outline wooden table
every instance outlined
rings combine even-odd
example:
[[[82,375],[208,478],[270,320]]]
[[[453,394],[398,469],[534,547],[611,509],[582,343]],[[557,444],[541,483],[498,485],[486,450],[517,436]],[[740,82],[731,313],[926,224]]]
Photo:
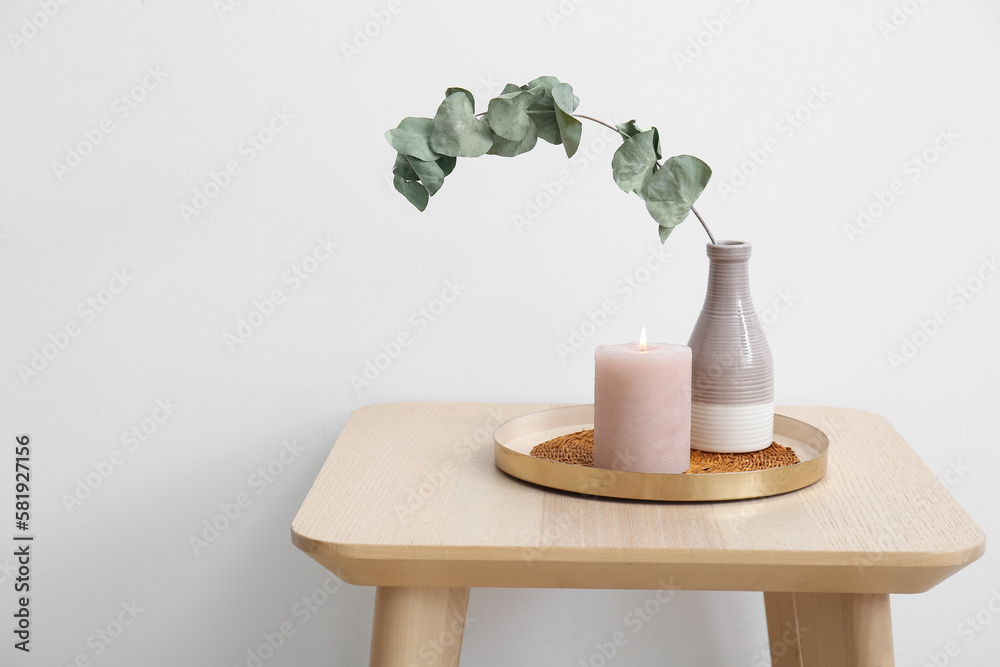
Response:
[[[457,666],[470,587],[515,587],[763,591],[773,665],[887,666],[893,664],[889,594],[925,592],[981,556],[986,546],[983,533],[883,416],[857,410],[810,407],[780,407],[777,412],[814,424],[830,437],[829,468],[825,479],[800,491],[763,499],[709,503],[663,503],[595,498],[544,489],[507,476],[493,465],[492,430],[502,421],[555,404],[399,403],[368,406],[353,413],[292,524],[292,542],[347,583],[377,586],[370,666],[405,667],[415,663]]]

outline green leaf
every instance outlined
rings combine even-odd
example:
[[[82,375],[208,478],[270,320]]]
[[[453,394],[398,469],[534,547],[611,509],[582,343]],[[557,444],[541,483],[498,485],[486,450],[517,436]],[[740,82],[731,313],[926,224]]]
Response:
[[[475,104],[475,99],[472,93],[466,89],[458,87],[450,87],[446,89],[445,97],[446,98],[452,94],[458,92],[460,92],[467,96],[474,110]]]
[[[635,125],[635,119],[616,125],[616,128],[623,139],[627,139],[645,131]],[[656,160],[662,159],[662,151],[660,143],[658,130],[655,126],[650,128],[654,133],[653,147],[656,154]]]
[[[457,162],[457,158],[450,156],[441,156],[437,162],[438,166],[442,169],[444,176],[448,176],[454,169]]]
[[[578,149],[582,136],[582,123],[571,115],[576,106],[578,100],[573,94],[572,88],[569,84],[561,83],[552,88],[552,96],[555,103],[555,113],[559,131],[567,156],[572,157]]]
[[[537,132],[537,136],[554,145],[558,145],[562,143],[562,139],[556,114],[555,109],[543,110],[535,110],[534,107],[527,112],[535,127]]]
[[[518,88],[509,92],[505,86],[505,92],[500,95],[501,98],[509,99],[526,109],[531,107],[544,98],[546,90],[539,86],[529,88]]]
[[[653,135],[652,145],[654,149],[656,156],[657,161],[662,158],[662,151],[658,129],[655,126],[651,128]]]
[[[487,118],[490,126],[496,134],[507,140],[518,142],[525,138],[530,128],[533,128],[532,123],[524,107],[509,99],[499,97],[490,100],[488,110]]]
[[[488,120],[494,132],[494,145],[488,153],[508,157],[512,157],[531,150],[535,145],[539,135],[553,143],[561,143],[554,111],[551,105],[543,110],[539,108],[539,103],[548,92],[542,85],[528,85],[519,87],[513,84],[507,84],[498,98],[490,101]],[[539,111],[545,118],[538,118]]]
[[[711,169],[701,160],[688,154],[669,158],[659,170],[649,179],[644,192],[647,210],[661,227],[671,228],[679,224],[687,217],[691,207],[703,191],[711,176]],[[661,239],[666,237],[661,230]]]
[[[551,105],[551,90],[562,82],[557,78],[552,76],[542,76],[531,81],[522,89],[528,89],[536,87],[539,87],[548,93],[549,105]]]
[[[413,157],[398,153],[393,169],[393,174],[397,175],[404,181],[422,181],[429,195],[433,196],[440,188],[445,177],[455,168],[456,158],[448,156],[442,156],[435,162],[426,162]]]
[[[620,135],[625,139],[627,139],[641,133],[641,130],[636,127],[635,122],[635,118],[624,123],[616,124],[616,128]]]
[[[555,113],[560,136],[564,145],[567,157],[573,157],[579,147],[582,137],[582,123],[577,119],[557,108]]]
[[[557,145],[563,143],[555,110],[555,103],[550,90],[561,83],[556,77],[544,76],[533,80],[520,89],[527,91],[534,91],[535,99],[528,109],[529,116],[536,127],[538,137],[552,144]]]
[[[518,141],[512,141],[504,138],[497,134],[493,135],[494,143],[488,154],[506,157],[513,157],[531,150],[535,145],[537,141],[537,133],[534,125],[529,123],[529,127],[525,137]]]
[[[411,156],[404,156],[411,169],[417,176],[426,189],[428,195],[432,196],[442,187],[445,176],[444,172],[437,162],[428,162],[420,160]],[[407,180],[415,180],[413,179],[404,179]]]
[[[665,243],[665,242],[674,228],[672,227],[659,226],[659,236],[661,243]]]
[[[551,89],[552,97],[556,108],[560,109],[567,114],[572,114],[578,104],[578,100],[573,93],[572,87],[568,84],[564,83],[560,83]]]
[[[385,134],[385,138],[399,153],[412,156],[422,160],[431,161],[436,160],[440,155],[431,148],[431,140],[433,120],[428,118],[407,117],[402,120],[396,129],[388,130]]]
[[[424,211],[427,205],[429,197],[428,191],[419,181],[405,180],[397,173],[393,179],[393,183],[396,190],[406,197],[406,199],[420,211]]]
[[[527,90],[538,89],[538,96],[534,103],[529,107],[529,111],[534,110],[541,111],[554,110],[556,105],[553,98],[552,93],[553,88],[561,84],[558,78],[549,76],[543,76],[530,81],[526,86],[522,86],[522,90]]]
[[[527,85],[528,88],[540,86],[548,90],[562,82],[557,77],[551,76],[543,76],[532,80]]]
[[[399,175],[405,180],[419,180],[419,177],[410,165],[406,156],[401,153],[397,153],[396,160],[392,172],[395,174]]]
[[[494,143],[488,122],[474,117],[474,104],[460,89],[451,94],[441,103],[434,118],[430,141],[431,148],[438,153],[456,157],[478,157],[488,152]]]
[[[613,156],[611,165],[614,179],[619,188],[626,192],[635,192],[642,196],[646,183],[655,172],[656,156],[653,146],[656,131],[650,130],[632,136],[624,141]]]

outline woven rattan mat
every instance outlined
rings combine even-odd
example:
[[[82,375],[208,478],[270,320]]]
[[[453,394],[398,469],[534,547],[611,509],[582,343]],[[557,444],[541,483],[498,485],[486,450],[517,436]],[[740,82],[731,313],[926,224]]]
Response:
[[[691,449],[691,465],[686,474],[738,472],[772,469],[799,463],[799,459],[792,449],[773,442],[768,448],[759,451],[746,453],[714,453]],[[531,451],[532,456],[545,459],[589,467],[593,467],[593,430],[585,430],[551,439],[536,446]]]

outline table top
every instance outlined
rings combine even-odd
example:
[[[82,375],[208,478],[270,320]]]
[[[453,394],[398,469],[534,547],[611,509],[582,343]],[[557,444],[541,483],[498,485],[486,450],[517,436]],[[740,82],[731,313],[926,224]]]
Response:
[[[352,414],[292,524],[292,542],[349,584],[389,586],[458,586],[668,589],[870,593],[915,593],[927,590],[983,555],[985,535],[883,416],[859,410],[815,407],[779,407],[775,411],[816,426],[830,437],[828,472],[822,480],[802,490],[767,498],[726,502],[676,503],[598,498],[547,489],[510,477],[494,467],[492,430],[503,421],[557,404],[395,403],[364,407]]]

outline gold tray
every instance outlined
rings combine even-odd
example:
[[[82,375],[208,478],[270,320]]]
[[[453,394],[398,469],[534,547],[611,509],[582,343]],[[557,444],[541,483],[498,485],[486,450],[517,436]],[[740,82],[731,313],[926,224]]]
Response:
[[[696,474],[664,474],[618,471],[581,466],[532,457],[529,452],[536,445],[558,436],[593,428],[594,414],[593,404],[557,408],[523,415],[501,424],[494,431],[494,455],[496,467],[511,476],[546,487],[597,496],[658,501],[714,501],[766,497],[800,489],[819,481],[826,473],[829,439],[822,431],[804,422],[776,414],[774,422],[774,441],[795,451],[801,462],[785,467],[756,471]]]

